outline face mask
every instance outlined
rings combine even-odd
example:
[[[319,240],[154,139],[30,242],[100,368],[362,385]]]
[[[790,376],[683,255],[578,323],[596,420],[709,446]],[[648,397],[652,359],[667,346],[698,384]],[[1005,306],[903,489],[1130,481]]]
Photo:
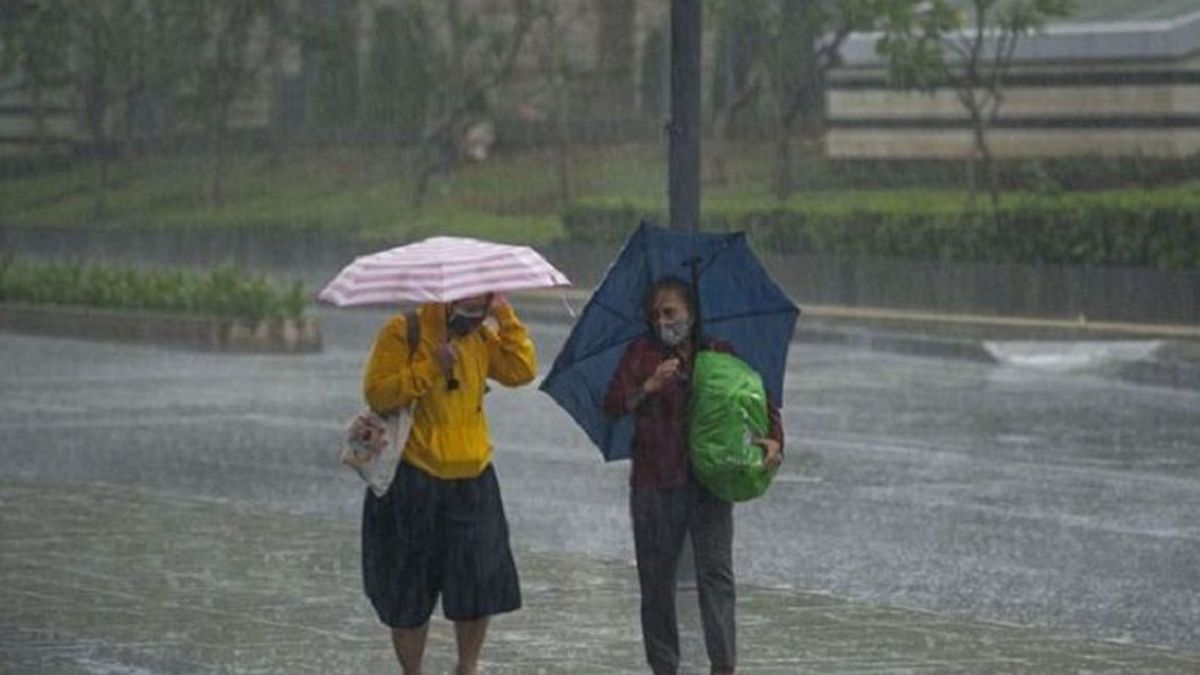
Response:
[[[683,343],[689,336],[690,332],[690,321],[686,319],[668,323],[660,323],[656,326],[658,335],[661,341],[668,347],[676,347]]]
[[[451,332],[458,336],[465,336],[478,327],[483,321],[486,315],[486,310],[483,309],[472,311],[457,308],[452,311],[448,320],[448,327]]]

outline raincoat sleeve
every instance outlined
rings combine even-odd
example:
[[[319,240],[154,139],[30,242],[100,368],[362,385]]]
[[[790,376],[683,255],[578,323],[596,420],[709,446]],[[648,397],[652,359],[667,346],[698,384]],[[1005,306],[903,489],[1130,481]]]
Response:
[[[769,429],[767,437],[779,443],[781,454],[784,449],[784,437],[780,409],[778,402],[769,399],[767,402],[767,409],[769,424]],[[736,353],[730,344],[723,342],[713,342],[710,346],[711,350],[721,352],[736,356]]]
[[[364,397],[368,406],[376,412],[385,413],[406,406],[429,391],[439,375],[433,356],[434,350],[436,322],[422,321],[421,336],[418,348],[410,357],[405,316],[399,315],[390,320],[379,332],[365,368],[363,381]]]
[[[610,417],[620,417],[629,413],[629,404],[639,395],[644,380],[639,371],[638,364],[640,360],[639,355],[638,343],[634,342],[627,347],[615,371],[604,400],[604,409]]]
[[[488,348],[488,377],[506,386],[514,387],[526,384],[532,381],[537,373],[536,351],[527,329],[519,320],[513,308],[508,303],[496,308],[494,314],[499,326],[499,331],[484,328],[483,334]]]

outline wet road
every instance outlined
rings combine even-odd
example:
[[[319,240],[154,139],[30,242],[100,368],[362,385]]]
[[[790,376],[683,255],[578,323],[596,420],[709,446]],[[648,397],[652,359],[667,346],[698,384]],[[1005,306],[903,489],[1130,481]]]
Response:
[[[1200,435],[1200,393],[1125,384],[1089,375],[907,357],[813,345],[793,346],[784,414],[790,450],[783,472],[767,498],[737,509],[737,564],[742,580],[825,592],[869,602],[933,610],[944,615],[992,619],[1048,627],[1068,634],[1200,650]],[[361,499],[358,481],[333,462],[343,420],[358,408],[358,374],[381,313],[325,313],[326,351],[312,356],[230,356],[0,334],[0,479],[61,483],[92,481],[354,519]],[[545,395],[531,389],[493,392],[488,403],[501,478],[516,542],[529,549],[628,559],[632,555],[625,501],[626,465],[603,465],[584,437]],[[546,368],[567,332],[564,325],[536,323],[533,330]]]

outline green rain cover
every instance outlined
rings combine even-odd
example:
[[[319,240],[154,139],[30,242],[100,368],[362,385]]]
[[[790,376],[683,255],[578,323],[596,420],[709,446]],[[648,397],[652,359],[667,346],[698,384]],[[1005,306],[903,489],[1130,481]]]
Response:
[[[755,498],[766,492],[774,475],[764,466],[764,452],[760,446],[751,444],[751,438],[765,436],[769,430],[766,396],[761,377],[749,365],[732,355],[710,351],[702,351],[697,355],[692,374],[693,387],[689,404],[689,444],[693,469],[699,481],[717,496],[727,501],[740,502]]]

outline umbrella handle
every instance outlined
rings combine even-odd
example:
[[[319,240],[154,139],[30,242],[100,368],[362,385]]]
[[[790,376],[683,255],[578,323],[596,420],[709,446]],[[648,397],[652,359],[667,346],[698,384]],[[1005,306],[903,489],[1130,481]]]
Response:
[[[701,260],[699,256],[695,256],[683,263],[690,268],[691,274],[692,300],[694,304],[692,308],[694,320],[693,329],[693,340],[697,351],[703,345],[702,332],[702,315],[701,300],[699,290],[699,278],[700,274],[699,267]]]

